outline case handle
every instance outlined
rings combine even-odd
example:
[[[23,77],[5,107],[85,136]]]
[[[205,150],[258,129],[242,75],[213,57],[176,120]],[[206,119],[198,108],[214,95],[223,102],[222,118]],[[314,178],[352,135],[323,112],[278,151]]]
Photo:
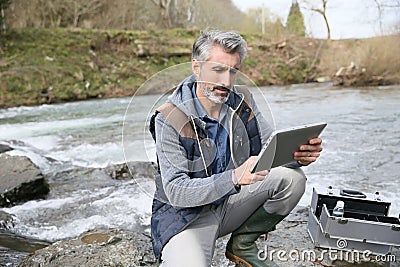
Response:
[[[360,198],[366,198],[366,195],[360,191],[346,189],[342,189],[341,191],[340,189],[340,195],[349,197]]]

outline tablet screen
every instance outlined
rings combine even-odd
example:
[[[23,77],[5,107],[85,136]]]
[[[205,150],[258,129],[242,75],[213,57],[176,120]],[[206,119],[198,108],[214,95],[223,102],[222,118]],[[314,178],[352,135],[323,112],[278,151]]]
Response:
[[[300,146],[308,143],[309,140],[319,136],[327,124],[325,123],[316,123],[318,124],[305,125],[277,131],[273,132],[265,145],[259,154],[257,159],[251,169],[252,173],[264,170],[269,170],[272,168],[284,165],[294,161],[293,154],[294,152],[298,151]]]

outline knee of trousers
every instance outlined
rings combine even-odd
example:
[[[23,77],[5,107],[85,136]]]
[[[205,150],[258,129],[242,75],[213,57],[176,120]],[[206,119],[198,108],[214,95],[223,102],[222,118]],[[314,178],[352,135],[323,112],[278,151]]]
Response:
[[[269,178],[273,179],[273,190],[272,194],[268,200],[264,203],[264,207],[267,212],[272,213],[283,215],[289,214],[292,209],[297,205],[305,191],[306,181],[306,177],[304,173],[300,168],[294,169],[283,167],[279,167],[271,171],[271,175]]]

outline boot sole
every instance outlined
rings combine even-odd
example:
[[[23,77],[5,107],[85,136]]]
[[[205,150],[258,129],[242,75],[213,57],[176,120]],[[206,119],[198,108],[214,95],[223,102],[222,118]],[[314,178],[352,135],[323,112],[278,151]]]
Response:
[[[235,255],[228,251],[227,252],[226,250],[225,255],[228,259],[236,264],[241,264],[246,267],[252,267],[252,265],[246,261]]]

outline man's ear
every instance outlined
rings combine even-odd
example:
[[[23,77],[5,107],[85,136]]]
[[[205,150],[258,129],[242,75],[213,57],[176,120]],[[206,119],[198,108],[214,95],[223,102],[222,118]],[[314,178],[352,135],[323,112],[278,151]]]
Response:
[[[197,76],[195,77],[198,77],[200,73],[200,62],[196,59],[192,59],[192,69],[193,73]]]

